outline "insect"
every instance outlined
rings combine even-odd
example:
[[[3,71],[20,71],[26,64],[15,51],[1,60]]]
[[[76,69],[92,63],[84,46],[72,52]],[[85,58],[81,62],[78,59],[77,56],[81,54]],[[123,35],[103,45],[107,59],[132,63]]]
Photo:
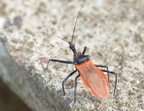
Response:
[[[109,71],[107,66],[103,65],[95,65],[91,60],[89,55],[85,55],[85,54],[87,47],[84,47],[82,53],[77,51],[74,44],[73,45],[74,34],[76,27],[77,21],[81,11],[84,5],[83,5],[79,12],[77,16],[73,30],[73,35],[72,33],[71,41],[67,41],[59,37],[59,38],[63,40],[69,44],[69,47],[72,51],[74,55],[74,57],[73,61],[69,61],[54,59],[49,59],[49,60],[47,64],[47,67],[50,62],[50,61],[62,63],[69,64],[74,64],[76,69],[67,76],[62,82],[62,89],[65,96],[65,90],[64,85],[67,80],[75,73],[78,72],[78,74],[75,78],[74,98],[74,104],[76,101],[76,96],[77,80],[80,76],[85,85],[92,94],[97,97],[103,99],[108,98],[109,94],[110,85],[109,84],[109,74],[111,74],[115,75],[115,81],[114,94],[115,94],[117,82],[117,74],[114,72]],[[108,75],[108,80],[104,73],[105,71]],[[103,68],[103,69],[99,69],[99,68]],[[103,70],[104,68],[107,70]]]

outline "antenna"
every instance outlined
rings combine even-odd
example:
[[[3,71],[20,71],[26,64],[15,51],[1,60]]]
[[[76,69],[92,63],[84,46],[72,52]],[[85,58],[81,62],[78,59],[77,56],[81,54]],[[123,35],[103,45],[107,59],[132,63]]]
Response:
[[[68,43],[69,45],[69,42],[68,41],[64,39],[59,36],[51,34],[48,35],[50,35],[58,38]]]
[[[84,7],[84,3],[80,10],[77,16],[73,30],[73,32],[71,42],[72,44],[73,40],[75,31],[77,22],[78,19],[82,9]]]
[[[68,41],[58,36],[54,36],[57,37],[62,40],[68,43],[70,43]]]

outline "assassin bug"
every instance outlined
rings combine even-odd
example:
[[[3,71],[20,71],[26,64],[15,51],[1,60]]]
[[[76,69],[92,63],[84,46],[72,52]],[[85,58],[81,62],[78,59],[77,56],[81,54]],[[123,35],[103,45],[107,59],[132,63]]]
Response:
[[[76,94],[77,80],[80,76],[85,85],[93,95],[99,98],[103,99],[108,98],[109,94],[109,88],[110,90],[109,81],[109,74],[111,74],[115,75],[115,81],[114,94],[115,94],[117,82],[117,74],[114,72],[109,71],[107,66],[101,65],[96,65],[90,60],[90,56],[85,54],[87,47],[84,47],[83,52],[77,52],[77,51],[74,44],[73,45],[74,34],[76,27],[77,21],[81,11],[84,5],[83,5],[79,12],[77,16],[73,30],[73,35],[72,33],[71,41],[67,41],[59,37],[59,38],[63,40],[69,44],[69,48],[71,49],[74,54],[74,58],[73,61],[68,61],[53,59],[49,59],[49,60],[47,64],[47,67],[50,62],[50,61],[62,63],[69,64],[74,64],[76,69],[67,76],[62,82],[62,89],[65,96],[65,91],[64,86],[65,82],[75,73],[78,71],[78,74],[75,79],[74,97],[74,104],[76,101]],[[108,76],[108,80],[104,73],[105,72],[107,72]],[[102,68],[106,68],[106,70],[100,69],[98,67]]]

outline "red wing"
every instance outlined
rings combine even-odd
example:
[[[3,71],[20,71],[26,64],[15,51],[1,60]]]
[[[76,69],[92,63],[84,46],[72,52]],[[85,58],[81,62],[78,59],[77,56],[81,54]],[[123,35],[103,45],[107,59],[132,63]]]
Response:
[[[91,60],[88,60],[88,61],[82,64],[75,65],[80,74],[81,77],[83,81],[86,86],[90,91],[92,94],[99,98],[104,98],[102,99],[108,98],[109,94],[109,85],[108,80],[106,76],[104,74],[99,68],[95,67]]]

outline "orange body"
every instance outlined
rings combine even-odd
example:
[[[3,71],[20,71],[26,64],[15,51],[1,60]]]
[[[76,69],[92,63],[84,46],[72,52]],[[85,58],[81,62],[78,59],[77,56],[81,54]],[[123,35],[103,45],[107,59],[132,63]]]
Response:
[[[109,83],[107,78],[103,72],[93,64],[91,60],[88,60],[87,62],[80,64],[76,64],[75,66],[79,72],[82,79],[82,80],[91,93],[95,96],[99,98],[104,99],[108,98],[109,94]]]

